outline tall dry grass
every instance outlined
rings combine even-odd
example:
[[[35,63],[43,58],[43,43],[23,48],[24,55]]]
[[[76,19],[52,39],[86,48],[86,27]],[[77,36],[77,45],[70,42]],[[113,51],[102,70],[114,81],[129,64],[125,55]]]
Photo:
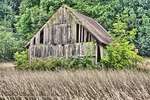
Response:
[[[71,72],[67,71],[53,72],[21,72],[11,71],[5,72],[7,71],[0,72],[0,100],[149,100],[150,98],[150,74],[142,72],[130,71],[104,71],[88,70],[86,71],[79,71]]]

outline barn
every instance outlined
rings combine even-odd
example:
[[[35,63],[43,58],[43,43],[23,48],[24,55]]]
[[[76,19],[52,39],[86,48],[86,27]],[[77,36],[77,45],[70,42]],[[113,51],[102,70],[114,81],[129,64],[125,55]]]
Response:
[[[92,57],[95,62],[99,61],[103,56],[105,53],[105,47],[112,41],[111,37],[103,27],[95,20],[89,17],[79,13],[66,5],[63,5],[53,14],[47,22],[32,38],[26,45],[27,50],[28,48],[30,61],[37,58],[59,57],[69,58],[70,57],[81,57],[88,56]]]

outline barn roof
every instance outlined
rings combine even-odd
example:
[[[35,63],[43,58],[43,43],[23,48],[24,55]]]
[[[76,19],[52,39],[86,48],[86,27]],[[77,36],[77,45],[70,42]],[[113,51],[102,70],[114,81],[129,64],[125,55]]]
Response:
[[[111,37],[106,30],[107,29],[105,29],[95,20],[91,18],[80,13],[79,13],[73,9],[67,6],[68,5],[63,5],[61,8],[63,7],[67,9],[76,19],[76,20],[80,22],[83,26],[84,27],[88,29],[88,31],[90,31],[96,39],[100,42],[104,44],[108,44],[112,41]],[[26,45],[25,47],[28,47],[30,44],[30,40]],[[39,30],[40,32],[45,26],[48,22]],[[53,16],[49,19],[50,21]],[[31,39],[32,40],[34,37]]]

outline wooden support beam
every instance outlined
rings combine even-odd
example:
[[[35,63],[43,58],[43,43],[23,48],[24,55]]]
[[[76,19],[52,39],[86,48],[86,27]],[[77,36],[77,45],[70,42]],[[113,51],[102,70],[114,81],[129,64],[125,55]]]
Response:
[[[84,42],[88,42],[86,41],[87,35],[87,30],[84,29]]]
[[[28,50],[29,60],[30,65],[32,60],[32,56],[31,53],[32,55],[31,50],[31,45]]]
[[[72,43],[76,43],[77,39],[76,36],[77,38],[77,29],[76,31],[77,25],[75,24],[77,24],[73,19],[71,26],[72,26],[71,29],[71,33],[72,37],[71,35],[72,41]]]
[[[98,44],[96,43],[95,56],[95,64],[97,64],[98,54],[98,50],[97,52],[98,48]]]
[[[49,24],[48,26],[48,44],[51,44],[52,38],[52,28]]]
[[[83,33],[82,31],[83,37],[82,38],[82,42],[86,42],[84,41],[85,31],[84,27],[83,26]]]
[[[81,26],[80,33],[81,31],[80,36],[80,42],[83,42],[83,27],[84,26],[80,25]]]
[[[71,26],[69,25],[65,26],[67,27],[68,36],[68,40],[67,43],[71,43],[71,38],[72,40],[71,35]]]
[[[104,56],[104,50],[103,46],[100,45],[100,53],[102,59]]]
[[[84,26],[80,25],[80,41],[79,39],[80,42],[79,43],[83,42],[82,41],[82,37],[83,33],[82,35],[83,30],[82,32],[83,27]]]
[[[78,43],[82,42],[80,40],[81,34],[81,30],[80,32],[81,28],[81,25],[79,25],[79,29],[78,36]]]

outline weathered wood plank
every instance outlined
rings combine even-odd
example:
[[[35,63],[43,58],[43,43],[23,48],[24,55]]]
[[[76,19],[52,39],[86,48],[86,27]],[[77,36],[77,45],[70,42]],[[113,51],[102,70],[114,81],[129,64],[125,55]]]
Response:
[[[83,26],[81,24],[80,33],[80,42],[83,42]]]
[[[79,30],[78,39],[78,43],[82,42],[80,40],[81,34],[81,30],[80,32],[81,28],[81,25],[79,25]]]
[[[67,43],[71,43],[71,26],[69,25],[67,25],[68,36]]]
[[[69,57],[68,52],[69,52],[68,47],[68,45],[63,46],[65,47],[65,57],[68,58]]]
[[[87,42],[86,37],[87,39],[87,31],[88,30],[84,29],[84,42]]]
[[[40,39],[40,34],[39,31],[36,35],[36,44],[39,45],[40,44],[40,40],[39,37]]]
[[[73,19],[71,25],[72,26],[71,29],[71,33],[72,37],[71,35],[72,43],[75,43],[77,40],[76,36],[77,38],[76,34],[77,35],[76,27],[77,29],[76,24],[77,24]]]
[[[39,57],[43,58],[52,56],[53,57],[63,57],[63,56],[67,58],[70,57],[76,57],[80,56],[82,57],[87,55],[87,53],[94,57],[95,55],[96,57],[96,48],[94,44],[91,44],[90,42],[88,43],[80,43],[70,44],[60,45],[62,44],[56,45],[51,45],[53,44],[45,45],[36,45],[31,47],[33,48],[30,48],[31,54],[30,52],[31,56],[29,57],[35,57],[39,58]],[[92,52],[91,50],[92,48]]]
[[[52,28],[50,24],[48,24],[48,44],[51,44],[52,42]]]

